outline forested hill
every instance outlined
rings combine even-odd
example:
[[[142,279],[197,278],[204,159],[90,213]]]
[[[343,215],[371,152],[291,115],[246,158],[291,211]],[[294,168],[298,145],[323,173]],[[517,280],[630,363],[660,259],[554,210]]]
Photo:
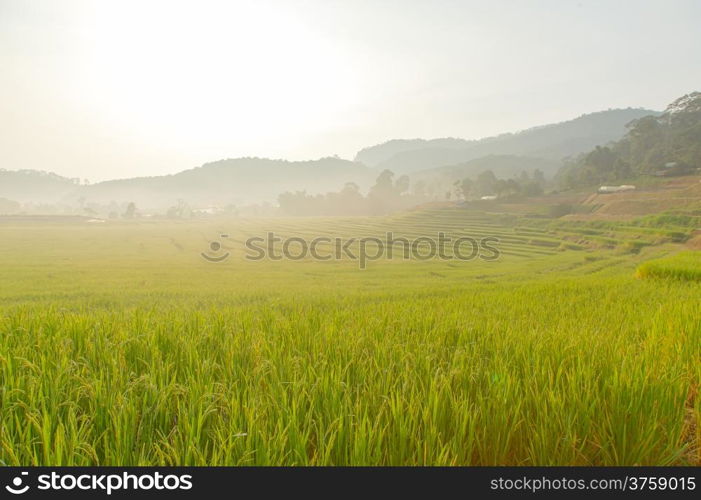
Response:
[[[582,155],[562,168],[557,178],[564,187],[586,186],[623,180],[643,174],[660,174],[668,170],[676,174],[692,173],[701,167],[701,92],[694,92],[679,98],[669,105],[662,115],[641,117],[630,124],[628,132],[622,139],[609,146],[600,146]]]
[[[603,145],[621,139],[627,131],[626,125],[633,120],[649,115],[660,114],[652,110],[627,108],[604,111],[583,115],[572,120],[533,128],[516,133],[510,133],[475,141],[449,138],[429,140],[418,139],[408,140],[394,140],[378,145],[366,148],[357,153],[355,160],[369,166],[401,173],[463,163],[478,158],[490,155],[515,155],[559,161],[563,158],[586,152],[598,145]]]

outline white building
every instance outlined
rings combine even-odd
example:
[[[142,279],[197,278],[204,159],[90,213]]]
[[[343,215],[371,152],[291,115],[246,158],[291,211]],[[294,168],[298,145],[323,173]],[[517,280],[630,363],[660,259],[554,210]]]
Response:
[[[631,191],[636,189],[636,187],[632,185],[621,185],[619,186],[602,186],[598,189],[598,193],[602,194],[606,194],[622,192]]]

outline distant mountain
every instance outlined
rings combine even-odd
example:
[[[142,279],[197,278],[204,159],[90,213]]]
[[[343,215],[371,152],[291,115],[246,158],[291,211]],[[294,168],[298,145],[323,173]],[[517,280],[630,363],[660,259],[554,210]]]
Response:
[[[418,171],[412,174],[412,180],[428,180],[432,179],[450,181],[461,180],[469,177],[474,180],[480,173],[490,170],[499,178],[506,178],[515,177],[525,171],[530,175],[535,170],[539,170],[548,177],[555,174],[561,165],[558,161],[546,159],[512,155],[489,155],[462,163]]]
[[[365,148],[356,154],[355,160],[369,166],[376,166],[389,160],[394,156],[398,154],[409,152],[429,149],[452,150],[464,150],[478,141],[472,141],[456,138],[440,138],[431,140],[419,139],[399,139],[391,140],[382,144]]]
[[[83,187],[81,195],[91,202],[106,203],[112,200],[133,201],[139,206],[155,208],[172,205],[180,198],[192,205],[219,205],[249,203],[263,200],[274,201],[281,192],[288,191],[305,190],[310,193],[316,193],[339,190],[347,182],[355,182],[365,187],[376,177],[370,169],[360,164],[337,158],[324,158],[319,160],[295,162],[256,158],[242,158],[217,161],[173,175],[115,180]]]
[[[11,199],[22,203],[33,202],[53,203],[76,191],[80,179],[70,179],[48,172],[33,170],[27,170],[11,171],[0,169],[0,197]]]
[[[0,170],[0,197],[12,202],[59,203],[88,207],[93,204],[114,206],[130,202],[145,210],[163,210],[184,199],[191,207],[239,205],[263,201],[274,202],[282,192],[306,191],[311,194],[339,191],[347,182],[355,182],[364,192],[374,183],[381,169],[390,169],[398,175],[410,172],[412,182],[422,179],[429,181],[432,175],[439,186],[445,181],[475,176],[485,170],[491,170],[499,177],[506,178],[519,175],[524,170],[530,173],[536,168],[551,175],[563,157],[575,155],[624,137],[626,124],[636,119],[640,122],[677,119],[670,116],[689,116],[689,106],[697,105],[697,99],[691,98],[686,101],[680,101],[661,118],[657,112],[640,109],[613,110],[585,115],[570,121],[475,141],[450,138],[429,140],[397,140],[362,150],[353,162],[334,157],[310,161],[294,161],[248,158],[221,160],[172,175],[115,180],[82,186],[78,179],[70,179],[46,172]]]
[[[429,140],[416,139],[412,140],[395,140],[379,145],[363,149],[357,154],[355,160],[377,169],[388,169],[400,174],[442,166],[458,164],[489,155],[516,155],[557,161],[589,150],[598,145],[603,145],[620,139],[626,132],[626,125],[632,121],[648,115],[660,115],[652,110],[628,108],[604,111],[583,115],[573,120],[533,128],[520,132],[501,135],[476,141],[449,138]]]
[[[319,193],[340,190],[346,182],[355,182],[365,189],[374,181],[376,174],[366,166],[346,160],[335,158],[295,162],[256,158],[242,158],[217,161],[172,175],[111,180],[90,185],[79,185],[78,179],[69,179],[50,173],[29,170],[21,171],[0,171],[0,197],[21,202],[50,203],[62,202],[74,204],[78,202],[103,204],[133,202],[140,208],[161,209],[174,205],[180,198],[193,206],[243,204],[262,201],[274,201],[281,192],[288,191],[305,190],[310,193]]]

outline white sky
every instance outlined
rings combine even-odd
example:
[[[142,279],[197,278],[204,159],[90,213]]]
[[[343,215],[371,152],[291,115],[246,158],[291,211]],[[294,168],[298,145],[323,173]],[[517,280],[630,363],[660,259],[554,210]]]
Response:
[[[262,1],[74,1],[0,0],[0,169],[34,168],[97,181],[111,178],[172,173],[221,158],[251,156],[311,159],[337,154],[350,159],[361,148],[393,138],[482,137],[566,119],[597,110],[628,106],[662,109],[676,97],[701,88],[701,4],[698,0],[632,1],[553,0],[549,1],[368,1],[354,0]]]

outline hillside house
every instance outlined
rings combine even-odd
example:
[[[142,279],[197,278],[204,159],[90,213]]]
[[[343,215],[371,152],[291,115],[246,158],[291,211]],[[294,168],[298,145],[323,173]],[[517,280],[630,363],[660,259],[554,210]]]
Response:
[[[619,186],[601,186],[598,190],[598,194],[607,194],[623,192],[635,190],[637,186],[629,185],[621,185]]]

